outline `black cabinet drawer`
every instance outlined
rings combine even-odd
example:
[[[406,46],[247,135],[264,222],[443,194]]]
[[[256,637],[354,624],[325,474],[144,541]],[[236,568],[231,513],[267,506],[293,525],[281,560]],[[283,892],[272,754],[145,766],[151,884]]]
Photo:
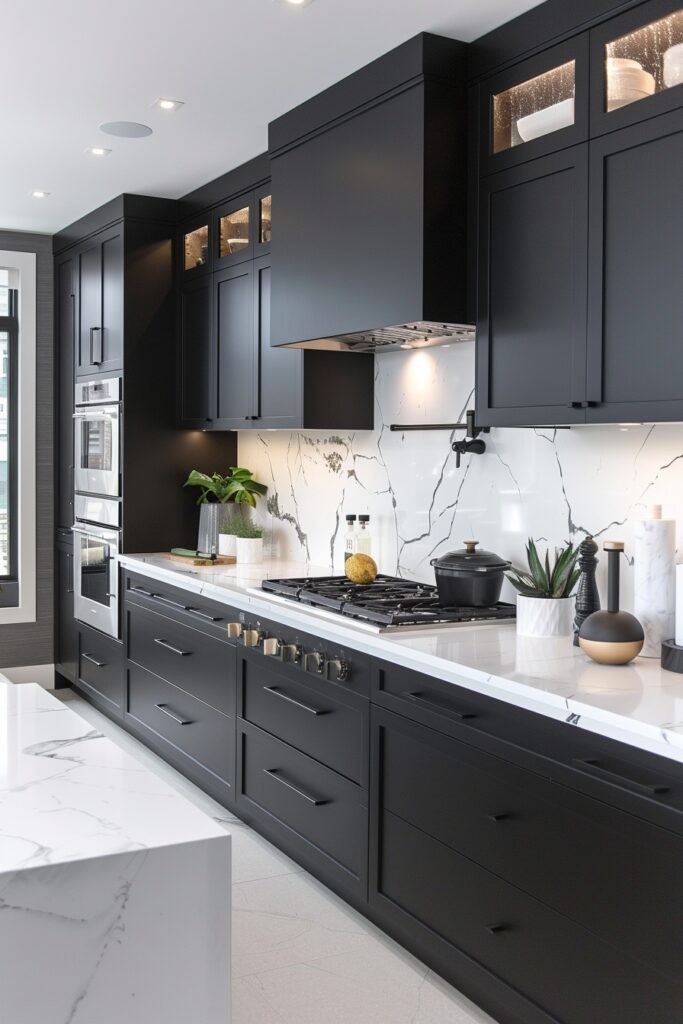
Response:
[[[683,965],[679,954],[683,938],[683,881],[677,868],[683,857],[683,841],[679,837],[464,744],[388,714],[378,712],[381,806],[616,945],[683,984]]]
[[[127,648],[128,658],[228,715],[234,715],[235,701],[235,649],[232,645],[146,609],[129,606],[127,610]]]
[[[350,704],[354,697],[350,694],[346,703],[332,696],[330,684],[309,685],[296,679],[296,670],[277,669],[259,654],[251,657],[242,654],[239,658],[241,687],[241,713],[245,719],[357,783],[366,785],[368,752],[369,704],[365,698],[356,698],[355,705]]]
[[[380,903],[388,901],[441,942],[458,948],[564,1024],[644,1024],[670,1024],[681,1019],[683,988],[653,973],[608,944],[386,811],[381,820],[381,851],[378,871]]]
[[[245,803],[250,810],[260,809],[295,833],[356,878],[364,876],[367,841],[367,799],[364,791],[339,775],[284,743],[246,723],[239,725],[242,746],[240,762],[242,773],[238,804]]]
[[[225,638],[227,624],[238,620],[239,614],[235,609],[217,602],[213,602],[191,592],[135,574],[127,574],[125,578],[124,592],[126,605],[135,605],[147,608],[220,638]]]
[[[103,705],[104,709],[119,716],[123,713],[125,685],[123,646],[115,640],[99,632],[84,625],[80,625],[78,631],[78,671],[76,685],[97,703]]]
[[[234,777],[234,721],[187,693],[139,666],[128,663],[128,698],[127,713],[136,723],[151,731],[223,781],[231,784]]]
[[[503,759],[683,836],[683,766],[674,761],[596,734],[568,722],[559,722],[458,685],[390,663],[375,660],[372,671],[372,699],[375,704],[493,754]]]

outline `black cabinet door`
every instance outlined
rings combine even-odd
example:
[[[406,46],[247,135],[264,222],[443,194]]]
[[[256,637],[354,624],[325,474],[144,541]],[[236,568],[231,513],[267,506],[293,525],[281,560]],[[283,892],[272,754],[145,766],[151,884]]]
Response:
[[[268,255],[254,261],[254,317],[256,340],[256,367],[254,383],[254,407],[256,418],[251,425],[255,427],[269,429],[277,428],[294,429],[303,426],[302,394],[304,354],[303,350],[271,347],[270,341],[271,299],[271,261]]]
[[[72,542],[61,542],[57,542],[57,554],[56,617],[57,621],[56,666],[59,672],[72,682],[76,681],[78,665],[78,628],[74,616],[74,607],[73,546]]]
[[[220,429],[240,429],[249,424],[257,414],[254,390],[255,368],[254,322],[253,309],[253,260],[213,274],[214,308],[214,326],[217,348],[217,382],[218,392],[216,426]]]
[[[479,302],[477,349],[477,415],[480,425],[505,426],[585,422],[585,375],[587,276],[588,147],[584,144],[483,179],[480,183]]]
[[[122,226],[94,237],[78,255],[78,335],[77,374],[88,375],[122,370],[123,359],[123,263],[124,255]]]
[[[211,275],[204,275],[186,283],[183,287],[180,298],[180,339],[179,382],[180,426],[191,429],[206,429],[211,426],[216,415],[215,368],[215,343],[213,335],[213,284]]]
[[[56,326],[57,404],[56,471],[56,526],[68,529],[73,525],[73,430],[75,333],[76,323],[75,260],[70,257],[57,263],[55,270],[56,314]]]
[[[590,422],[650,421],[678,421],[683,419],[683,349],[680,338],[680,326],[683,321],[683,249],[683,212],[681,174],[683,163],[683,109],[611,134],[591,144],[591,170],[588,399],[596,405],[587,411]]]

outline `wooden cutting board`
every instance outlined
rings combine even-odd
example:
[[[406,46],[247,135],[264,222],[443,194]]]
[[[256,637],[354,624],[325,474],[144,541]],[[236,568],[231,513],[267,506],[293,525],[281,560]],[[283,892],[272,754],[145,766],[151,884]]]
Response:
[[[172,561],[182,564],[189,565],[196,567],[216,567],[236,564],[236,556],[218,556],[214,559],[203,558],[195,556],[187,556],[172,554],[166,556]]]

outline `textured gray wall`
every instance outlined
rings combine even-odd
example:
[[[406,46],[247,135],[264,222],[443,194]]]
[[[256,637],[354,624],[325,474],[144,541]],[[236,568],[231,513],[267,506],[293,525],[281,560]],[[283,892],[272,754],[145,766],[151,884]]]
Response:
[[[37,341],[36,422],[37,566],[37,622],[0,625],[0,667],[46,664],[53,662],[53,560],[54,556],[53,491],[53,279],[52,241],[51,236],[0,230],[0,249],[37,253]]]

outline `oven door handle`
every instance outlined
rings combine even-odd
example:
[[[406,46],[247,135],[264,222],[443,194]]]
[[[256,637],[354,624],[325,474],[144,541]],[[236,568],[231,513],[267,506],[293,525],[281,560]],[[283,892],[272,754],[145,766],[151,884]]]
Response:
[[[108,418],[113,421],[117,420],[120,414],[118,409],[110,410],[106,407],[94,407],[76,411],[72,415],[72,419],[97,419]]]

